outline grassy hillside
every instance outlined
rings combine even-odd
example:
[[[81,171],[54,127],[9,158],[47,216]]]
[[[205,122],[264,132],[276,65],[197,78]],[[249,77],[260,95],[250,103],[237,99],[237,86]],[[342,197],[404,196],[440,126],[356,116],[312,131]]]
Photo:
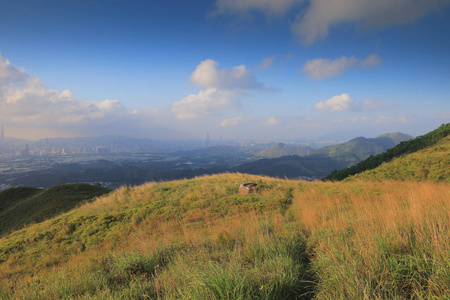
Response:
[[[366,159],[372,155],[377,155],[396,145],[400,142],[412,138],[411,136],[399,133],[391,133],[389,134],[382,135],[376,138],[372,138],[358,137],[347,142],[341,144],[323,147],[313,152],[308,156],[317,157],[329,157],[341,162],[345,162],[347,166],[354,165],[359,162]]]
[[[103,299],[107,298],[138,299],[150,298],[157,299],[396,299],[450,298],[450,185],[445,183],[417,182],[384,182],[373,184],[358,182],[317,182],[287,181],[241,174],[224,174],[187,180],[149,184],[131,189],[123,188],[53,219],[33,225],[0,238],[0,298],[23,299]],[[255,194],[237,195],[239,184],[247,181],[258,182]]]
[[[271,159],[263,159],[248,163],[243,164],[234,168],[233,171],[252,174],[264,174],[264,175],[282,178],[297,178],[302,176],[315,177],[319,177],[324,176],[334,170],[343,168],[347,165],[330,158],[306,157],[300,157],[295,155],[293,156],[287,156]]]
[[[310,147],[299,146],[293,145],[289,145],[282,143],[278,143],[274,145],[261,151],[256,153],[257,156],[260,156],[268,158],[276,158],[284,156],[290,156],[294,155],[303,156],[307,155],[314,151],[314,149]]]
[[[67,184],[53,187],[47,190],[24,187],[11,188],[0,192],[0,235],[16,230],[25,225],[32,223],[40,222],[72,209],[78,205],[83,203],[87,200],[100,196],[111,191],[100,187],[87,184]]]
[[[418,151],[413,153],[398,157],[388,162],[383,163],[375,169],[369,170],[349,177],[348,180],[385,180],[397,180],[401,181],[405,180],[414,181],[420,181],[427,180],[435,182],[444,181],[450,183],[450,136],[447,136],[435,145]]]
[[[326,180],[342,180],[350,176],[369,170],[373,169],[379,166],[384,162],[388,162],[395,158],[415,152],[435,145],[445,138],[450,135],[450,123],[443,124],[438,128],[426,134],[401,143],[385,152],[375,156],[372,156],[354,166],[338,171],[336,170],[322,179]]]

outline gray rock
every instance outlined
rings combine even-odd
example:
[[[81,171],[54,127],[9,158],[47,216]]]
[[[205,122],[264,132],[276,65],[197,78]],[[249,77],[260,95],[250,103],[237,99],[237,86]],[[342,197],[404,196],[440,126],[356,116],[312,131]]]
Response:
[[[258,184],[250,182],[244,182],[246,183],[241,183],[240,186],[239,191],[239,195],[245,195],[253,192]]]

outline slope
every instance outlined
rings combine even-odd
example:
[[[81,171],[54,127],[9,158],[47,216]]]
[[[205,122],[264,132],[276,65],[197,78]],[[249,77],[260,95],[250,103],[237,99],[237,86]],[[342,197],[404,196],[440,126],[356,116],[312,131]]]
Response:
[[[373,169],[379,166],[384,162],[388,162],[397,157],[415,152],[428,147],[434,146],[449,135],[450,135],[450,123],[443,124],[438,128],[426,134],[407,141],[402,142],[393,148],[389,149],[385,152],[374,156],[372,156],[365,160],[358,163],[358,164],[339,171],[336,170],[322,179],[325,180],[343,180],[349,176]]]
[[[315,157],[330,157],[341,162],[345,162],[348,166],[353,165],[373,155],[379,154],[395,146],[398,142],[407,140],[411,138],[409,135],[396,133],[382,135],[376,138],[372,138],[358,137],[347,142],[341,144],[323,147],[313,152],[308,156]]]
[[[290,156],[294,155],[303,156],[307,155],[314,151],[314,149],[310,147],[299,146],[293,145],[289,145],[282,143],[278,143],[274,145],[261,151],[256,153],[256,156],[261,156],[267,158],[276,158],[284,156]]]
[[[16,230],[25,225],[42,221],[53,217],[61,213],[68,211],[90,199],[100,196],[111,191],[100,187],[87,184],[68,184],[53,187],[47,190],[24,187],[11,188],[0,192],[0,235]]]
[[[149,184],[131,189],[125,187],[55,218],[25,228],[0,238],[0,298],[13,299],[249,299],[363,299],[369,295],[376,299],[450,298],[450,290],[441,287],[449,286],[450,236],[449,229],[450,189],[448,184],[424,182],[383,182],[375,184],[356,182],[316,182],[290,181],[240,174],[224,174],[187,180]],[[254,194],[238,195],[239,183],[251,181],[259,184]]]
[[[435,145],[426,148],[413,153],[394,158],[391,161],[383,163],[374,169],[363,172],[349,177],[345,180],[375,180],[379,181],[384,180],[413,181],[421,181],[426,180],[436,182],[444,181],[450,183],[450,135],[441,140]]]
[[[267,159],[262,159],[240,165],[232,169],[232,171],[253,174],[262,174],[268,176],[283,178],[316,177],[320,177],[330,173],[332,170],[344,168],[346,164],[330,158],[312,157],[302,157],[295,155],[291,156],[284,156],[279,158]]]

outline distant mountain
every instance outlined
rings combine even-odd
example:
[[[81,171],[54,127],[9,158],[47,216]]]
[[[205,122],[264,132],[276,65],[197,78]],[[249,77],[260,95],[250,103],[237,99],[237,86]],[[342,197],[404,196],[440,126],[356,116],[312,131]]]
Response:
[[[306,147],[293,146],[280,143],[256,154],[268,157],[277,157],[270,159],[263,159],[241,165],[232,169],[231,171],[254,174],[261,174],[269,176],[293,178],[302,177],[321,177],[333,170],[339,170],[359,162],[372,155],[379,154],[390,148],[394,147],[399,140],[406,140],[412,137],[408,135],[399,133],[390,133],[374,138],[359,137],[338,145],[327,146],[314,151],[312,148]],[[298,151],[297,152],[303,155],[309,151],[313,152],[303,157],[296,155],[287,155],[279,157],[281,155]]]
[[[378,171],[373,172],[374,180],[383,177],[399,180],[408,180],[417,176],[413,173],[423,172],[427,175],[419,175],[420,178],[438,178],[438,181],[446,181],[445,177],[448,172],[449,166],[448,139],[450,132],[450,123],[442,125],[437,129],[426,134],[407,141],[404,141],[383,153],[370,157],[354,166],[338,171],[334,171],[323,179],[326,180],[342,180],[348,177],[365,171],[374,169],[386,162],[392,161],[391,164],[382,166],[379,171],[385,175],[375,175]],[[423,149],[425,151],[406,157],[406,155],[414,153]],[[404,172],[412,172],[408,175]],[[391,161],[397,158],[400,160]],[[443,175],[435,175],[438,173]],[[427,150],[430,147],[435,147]]]
[[[102,135],[104,136],[88,137],[83,137],[61,138],[52,138],[42,139],[35,142],[37,144],[56,146],[87,146],[110,145],[114,145],[112,144],[121,145],[146,145],[152,142],[150,141],[152,140],[122,136]]]
[[[361,132],[357,130],[347,130],[349,131],[332,132],[328,134],[323,135],[318,138],[319,141],[329,141],[333,143],[334,144],[341,143],[349,140],[357,136],[361,136]]]
[[[385,137],[391,139],[395,144],[396,145],[400,143],[401,142],[409,140],[413,138],[413,137],[407,134],[399,133],[401,132],[397,132],[395,133],[388,133],[380,135],[376,138],[383,138]]]
[[[400,142],[411,139],[412,137],[406,134],[398,133],[388,133],[375,138],[357,137],[347,142],[336,145],[328,146],[319,149],[310,154],[309,157],[323,158],[328,157],[344,163],[348,166],[353,165],[373,155],[379,154],[395,146]]]
[[[270,176],[283,178],[285,177],[289,178],[308,177],[321,177],[336,169],[341,169],[345,167],[345,163],[340,162],[330,158],[314,157],[301,157],[296,155],[270,159],[263,159],[248,163],[246,163],[232,169],[231,172],[239,172],[259,175],[260,174]]]
[[[256,156],[260,156],[268,158],[278,158],[278,157],[295,155],[302,156],[306,156],[316,150],[312,148],[305,146],[288,145],[283,143],[278,143],[266,149],[256,153]]]
[[[4,137],[4,141],[0,141],[0,148],[3,146],[12,146],[21,147],[28,143],[32,143],[32,141],[24,140],[25,139],[20,139],[9,137]]]
[[[110,192],[110,190],[95,185],[83,184],[67,184],[53,187],[47,190],[27,187],[21,187],[11,188],[0,192],[0,236],[6,233],[19,229],[25,225],[40,222],[72,209],[88,200]]]

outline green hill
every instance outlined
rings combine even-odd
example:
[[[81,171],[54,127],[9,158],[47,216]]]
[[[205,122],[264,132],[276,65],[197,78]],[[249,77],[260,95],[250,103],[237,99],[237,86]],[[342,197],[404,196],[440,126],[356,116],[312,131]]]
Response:
[[[388,133],[380,135],[376,138],[381,138],[385,137],[391,139],[394,143],[396,145],[400,143],[401,142],[409,140],[413,138],[413,137],[407,134],[399,133],[401,132],[397,132],[395,133]]]
[[[381,182],[377,183],[345,182],[311,182],[283,180],[242,174],[224,174],[185,180],[148,184],[133,188],[124,187],[56,217],[0,237],[0,299],[367,299],[450,299],[449,283],[450,235],[448,230],[450,205],[448,199],[449,185],[444,183],[420,182]],[[259,184],[253,194],[239,195],[238,190],[241,182],[254,182]]]
[[[377,155],[397,145],[398,143],[412,138],[411,136],[399,133],[391,133],[389,134],[382,135],[376,138],[372,138],[358,137],[347,142],[341,144],[323,147],[313,152],[308,156],[315,157],[329,157],[341,162],[345,162],[347,166],[354,165],[361,161],[366,159],[372,155]]]
[[[291,156],[284,156],[279,158],[267,159],[262,159],[237,166],[231,171],[259,175],[257,174],[262,174],[269,176],[283,178],[316,177],[320,177],[330,173],[332,170],[345,168],[346,164],[343,163],[330,158],[312,157],[302,157],[295,155]]]
[[[402,142],[393,148],[389,149],[385,152],[369,158],[358,163],[358,164],[339,171],[334,171],[322,179],[327,180],[342,180],[350,176],[369,170],[376,168],[382,164],[382,163],[389,162],[395,158],[416,152],[425,148],[434,146],[441,142],[443,143],[444,150],[432,149],[429,151],[443,153],[444,161],[446,161],[447,157],[445,151],[447,140],[443,140],[450,134],[450,123],[443,124],[437,129],[426,134],[407,141]],[[442,177],[440,176],[435,177],[435,174],[442,172],[441,167],[448,170],[448,166],[443,165],[439,166],[438,161],[433,158],[434,155],[428,156],[430,153],[425,151],[423,157],[423,158],[419,164],[424,164],[426,160],[430,159],[435,166],[431,175],[428,171],[427,175],[418,175],[418,178],[428,178],[428,173],[434,180]],[[420,172],[421,166],[416,170],[413,161],[419,161],[418,157],[422,156],[419,152],[416,156],[412,156],[409,158],[404,158],[401,162],[411,163],[411,170],[407,172]],[[388,171],[389,165],[382,168],[384,169],[383,173],[389,173]],[[391,175],[393,179],[395,178],[399,180],[401,179],[400,173],[398,176]],[[406,179],[414,178],[414,176],[407,175],[403,173]],[[403,167],[400,165],[396,165],[399,171]],[[423,172],[427,172],[425,166],[422,167]],[[394,167],[394,164],[390,165]],[[405,171],[407,166],[405,165]]]
[[[261,156],[267,158],[276,158],[284,156],[293,156],[291,155],[305,156],[313,152],[315,149],[308,147],[292,145],[288,145],[283,143],[278,143],[268,148],[256,153],[256,156]]]
[[[46,190],[24,187],[11,188],[0,192],[0,235],[16,230],[28,224],[40,222],[72,209],[88,200],[110,192],[111,191],[97,186],[86,184],[68,184],[53,187]]]
[[[438,142],[436,145],[428,147],[419,151],[394,158],[390,161],[384,162],[379,166],[374,169],[365,171],[349,177],[345,180],[375,180],[379,181],[386,180],[411,181],[421,181],[426,180],[436,182],[444,181],[450,183],[450,136],[447,136]]]

